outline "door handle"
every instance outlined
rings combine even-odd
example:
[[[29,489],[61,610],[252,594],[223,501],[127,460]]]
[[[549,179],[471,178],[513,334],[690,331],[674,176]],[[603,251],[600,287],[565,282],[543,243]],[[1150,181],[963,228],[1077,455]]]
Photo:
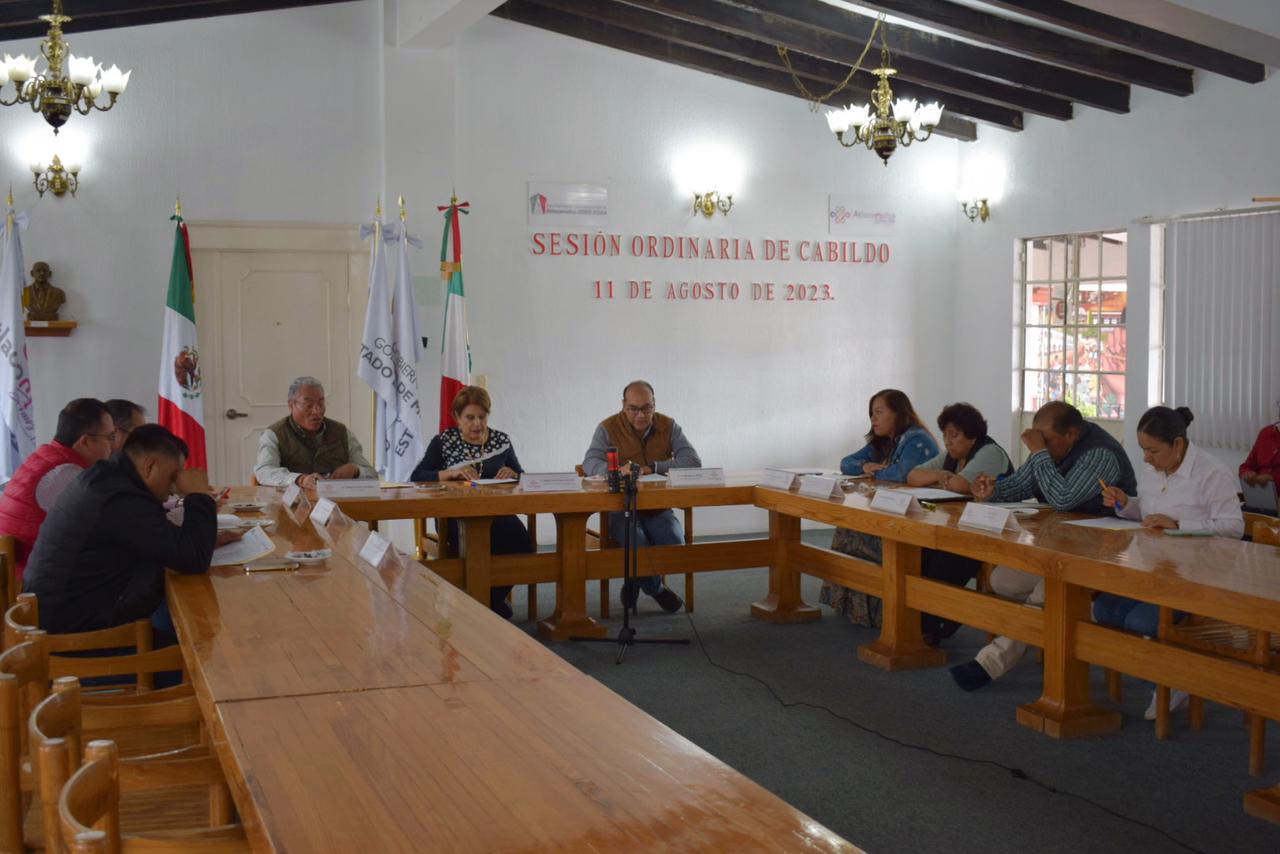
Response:
[[[237,418],[245,418],[250,417],[248,413],[239,412],[234,409],[230,408],[225,411],[224,415],[228,419],[233,420]]]

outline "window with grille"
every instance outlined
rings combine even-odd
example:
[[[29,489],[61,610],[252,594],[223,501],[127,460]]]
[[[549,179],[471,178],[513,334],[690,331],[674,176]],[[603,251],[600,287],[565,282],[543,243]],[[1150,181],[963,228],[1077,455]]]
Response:
[[[1075,406],[1087,418],[1100,421],[1122,421],[1125,415],[1127,267],[1127,232],[1112,231],[1029,238],[1022,240],[1021,263],[1022,320],[1020,361],[1021,411],[1030,414],[1050,400],[1064,400]]]

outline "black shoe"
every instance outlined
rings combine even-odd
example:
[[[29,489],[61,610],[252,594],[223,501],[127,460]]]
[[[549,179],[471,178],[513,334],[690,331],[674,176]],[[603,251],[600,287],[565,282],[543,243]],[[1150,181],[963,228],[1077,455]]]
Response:
[[[504,618],[509,620],[514,616],[514,612],[508,600],[510,594],[512,589],[510,585],[501,587],[492,587],[490,592],[491,610]]]
[[[638,584],[633,581],[624,581],[620,594],[621,603],[623,608],[627,610],[634,610],[638,601],[639,589]]]
[[[963,691],[970,692],[981,688],[991,683],[991,677],[976,659],[951,667],[949,671],[956,683]]]
[[[940,639],[946,639],[952,637],[958,631],[962,624],[958,622],[947,619],[940,619],[938,627],[937,634]]]
[[[659,593],[652,596],[655,600],[662,608],[666,613],[673,613],[679,610],[684,604],[682,599],[669,588],[664,586]]]

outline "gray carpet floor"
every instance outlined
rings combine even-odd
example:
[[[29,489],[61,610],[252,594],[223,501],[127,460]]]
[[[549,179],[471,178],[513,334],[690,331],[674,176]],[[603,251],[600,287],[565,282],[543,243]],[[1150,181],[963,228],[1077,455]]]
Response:
[[[634,646],[619,667],[612,645],[551,643],[556,653],[756,782],[855,844],[873,852],[1280,852],[1280,827],[1246,816],[1240,804],[1244,791],[1280,781],[1280,750],[1271,724],[1267,771],[1261,779],[1247,775],[1247,735],[1239,711],[1206,703],[1206,729],[1190,732],[1184,712],[1175,718],[1172,738],[1160,743],[1142,716],[1151,694],[1141,682],[1126,678],[1121,731],[1091,738],[1056,741],[1015,724],[1015,706],[1039,697],[1041,672],[1031,655],[1005,679],[973,695],[959,691],[944,668],[887,673],[857,661],[856,646],[873,640],[878,632],[854,626],[825,608],[821,621],[781,627],[751,619],[748,606],[767,590],[766,569],[701,574],[698,578],[695,613],[667,615],[643,594],[636,626],[642,637],[689,637],[702,639],[686,646]],[[953,662],[970,659],[986,638],[967,627],[945,643]],[[513,602],[521,627],[537,635],[526,615],[524,588],[516,588]],[[804,577],[805,600],[817,604],[820,581]],[[615,580],[610,636],[621,625]],[[555,598],[553,585],[541,585],[544,612]],[[1106,702],[1102,673],[1094,668],[1096,696]],[[804,539],[828,545],[830,534],[814,531]],[[683,592],[683,576],[670,577],[672,589]],[[595,583],[590,586],[591,613],[595,613]],[[1018,768],[1032,779],[1019,779],[1009,769]],[[759,680],[714,667],[708,660]]]

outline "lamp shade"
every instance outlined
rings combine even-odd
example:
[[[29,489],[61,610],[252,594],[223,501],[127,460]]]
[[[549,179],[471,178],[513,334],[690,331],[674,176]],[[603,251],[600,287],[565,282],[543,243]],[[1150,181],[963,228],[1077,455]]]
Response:
[[[68,76],[73,84],[86,85],[93,81],[100,69],[94,62],[93,57],[78,57],[73,54],[68,58]]]
[[[829,129],[832,133],[842,133],[848,130],[849,124],[847,117],[847,111],[843,109],[829,111],[825,114]]]
[[[903,122],[909,122],[913,117],[916,111],[918,102],[913,98],[900,98],[893,104],[893,117],[896,121]]]
[[[34,75],[36,59],[26,57],[25,53],[15,58],[5,54],[5,63],[8,69],[8,75],[10,79],[19,84],[24,83]]]
[[[940,122],[943,110],[942,106],[938,101],[933,101],[921,106],[917,112],[917,118],[918,124],[922,127],[929,128],[934,127]]]
[[[102,71],[101,76],[102,88],[110,94],[120,94],[124,92],[127,87],[131,71],[123,72],[119,69],[117,65],[113,64],[110,68]]]
[[[871,107],[867,104],[851,105],[846,110],[850,125],[860,128],[870,122],[871,118]]]

